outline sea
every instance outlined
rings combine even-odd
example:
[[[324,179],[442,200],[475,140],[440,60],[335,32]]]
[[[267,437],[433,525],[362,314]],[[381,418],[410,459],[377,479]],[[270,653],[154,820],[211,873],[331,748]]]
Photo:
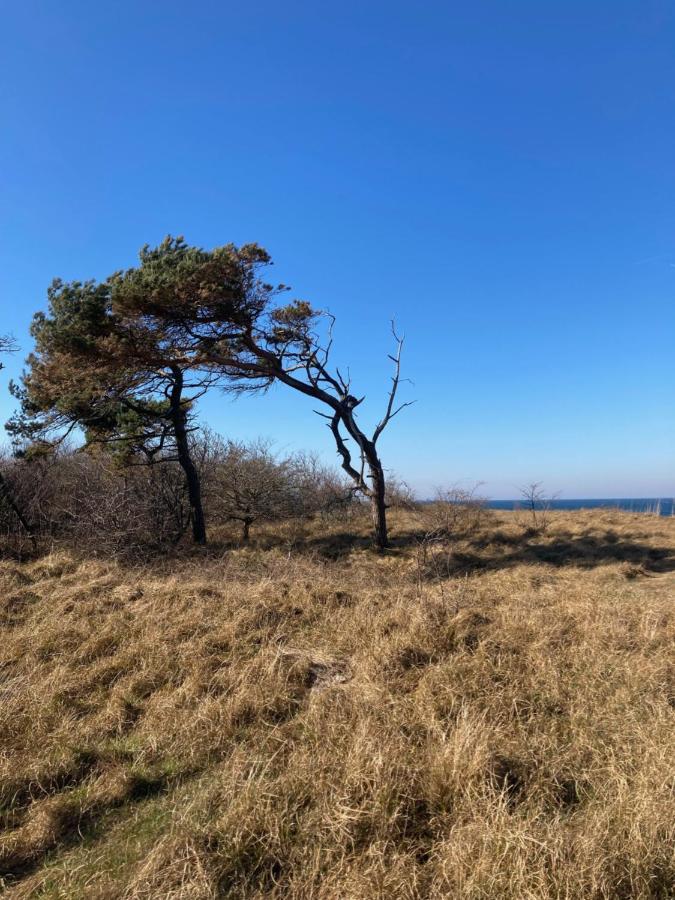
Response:
[[[602,508],[617,509],[635,513],[646,513],[664,516],[675,516],[675,498],[636,498],[594,499],[584,498],[586,499],[554,499],[547,504],[552,510],[573,510]],[[494,509],[508,510],[523,509],[527,504],[522,500],[497,500],[489,501],[487,505]]]

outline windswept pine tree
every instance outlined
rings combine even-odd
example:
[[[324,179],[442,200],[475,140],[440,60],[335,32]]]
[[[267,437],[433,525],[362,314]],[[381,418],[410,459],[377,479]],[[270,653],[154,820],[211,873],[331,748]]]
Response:
[[[250,289],[252,268],[265,253],[256,248],[227,246],[208,252],[188,247],[182,239],[167,238],[158,248],[142,248],[138,266],[115,274],[101,282],[53,282],[48,291],[48,311],[35,314],[31,329],[36,348],[28,358],[21,385],[12,386],[21,403],[21,411],[7,426],[15,438],[36,442],[62,440],[77,427],[83,431],[87,445],[106,443],[126,464],[139,457],[150,462],[175,458],[184,470],[191,510],[193,541],[203,544],[207,539],[199,476],[190,448],[194,403],[212,384],[225,382],[224,373],[204,364],[204,350],[208,345],[208,325],[200,315],[200,297],[207,295],[222,336],[224,324],[237,331],[248,316],[259,314],[260,304]],[[200,334],[197,340],[186,326],[186,311],[199,322]],[[258,386],[249,379],[240,388]]]

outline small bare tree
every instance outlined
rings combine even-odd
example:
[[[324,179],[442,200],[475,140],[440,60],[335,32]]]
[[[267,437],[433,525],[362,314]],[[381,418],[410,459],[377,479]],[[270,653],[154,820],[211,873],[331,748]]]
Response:
[[[552,508],[553,503],[560,494],[547,495],[544,489],[542,482],[533,482],[519,488],[520,493],[523,498],[523,506],[529,513],[531,517],[532,529],[538,532],[545,532],[549,525],[549,514]]]
[[[391,472],[387,475],[386,496],[386,504],[388,508],[396,508],[411,511],[417,509],[418,505],[418,501],[412,488],[406,481],[400,478],[395,473]]]
[[[266,441],[258,441],[250,444],[229,440],[218,463],[212,488],[214,495],[213,500],[217,516],[227,520],[240,522],[242,526],[242,541],[249,541],[251,526],[257,521],[281,519],[292,513],[294,508],[294,476],[292,462],[287,459],[276,459]]]
[[[421,590],[422,579],[433,580],[441,583],[450,576],[456,567],[455,548],[456,542],[475,534],[489,522],[492,514],[487,505],[487,500],[478,494],[481,482],[470,488],[453,487],[436,489],[434,500],[421,510],[424,530],[417,540],[416,547],[416,556],[418,584]]]

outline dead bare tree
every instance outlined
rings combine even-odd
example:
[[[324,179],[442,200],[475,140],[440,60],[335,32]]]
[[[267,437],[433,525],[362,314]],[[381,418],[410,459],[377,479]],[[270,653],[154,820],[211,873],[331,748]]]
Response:
[[[224,355],[218,347],[210,348],[209,358],[222,366],[232,376],[269,377],[323,404],[329,411],[314,410],[327,420],[344,470],[352,481],[354,491],[367,497],[371,505],[375,542],[378,548],[383,549],[389,545],[386,512],[387,507],[385,474],[377,446],[380,437],[393,418],[412,402],[404,402],[397,405],[397,395],[401,382],[401,359],[404,337],[398,335],[392,321],[395,352],[389,356],[394,368],[384,413],[370,434],[359,424],[356,411],[366,398],[354,396],[349,372],[343,373],[338,367],[328,368],[333,341],[334,316],[318,312],[303,301],[295,301],[288,306],[275,309],[265,322],[249,323],[239,336],[236,354]],[[327,337],[324,343],[315,328],[320,317],[328,321]],[[348,444],[350,440],[355,446],[354,453]]]

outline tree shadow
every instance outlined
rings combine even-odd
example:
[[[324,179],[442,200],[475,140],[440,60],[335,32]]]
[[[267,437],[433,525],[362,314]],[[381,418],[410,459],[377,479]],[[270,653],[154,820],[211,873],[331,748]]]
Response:
[[[317,555],[326,560],[337,560],[345,558],[358,551],[370,551],[374,554],[386,553],[391,554],[406,550],[420,544],[424,537],[424,532],[420,530],[400,532],[390,538],[390,547],[384,552],[375,547],[372,535],[345,531],[333,532],[323,535],[316,535],[309,537],[304,537],[294,546],[298,552],[310,555]],[[266,537],[267,546],[285,546],[290,542],[280,537]]]
[[[390,549],[386,552],[392,554],[414,551],[417,555],[422,573],[429,569],[429,577],[438,577],[440,568],[447,576],[508,568],[523,564],[546,564],[557,568],[567,566],[588,569],[611,563],[626,563],[644,574],[658,574],[675,571],[675,550],[671,547],[644,542],[631,535],[623,536],[610,529],[601,532],[589,530],[579,533],[564,531],[541,533],[528,530],[515,534],[501,531],[458,533],[431,540],[422,530],[410,530],[396,533],[392,538]],[[312,553],[328,560],[339,560],[358,551],[374,550],[370,536],[341,531],[307,538],[299,549],[303,552]]]
[[[478,571],[500,570],[524,564],[543,564],[558,568],[568,566],[587,569],[613,563],[624,563],[633,568],[635,574],[659,574],[675,571],[675,550],[671,547],[641,542],[631,537],[621,537],[611,530],[599,533],[590,531],[575,534],[568,531],[554,533],[549,536],[526,531],[521,535],[509,535],[501,533],[469,539],[462,548],[455,549],[450,546],[439,554],[443,556],[442,565],[448,575],[467,574]],[[431,560],[430,575],[438,572],[438,561]]]

